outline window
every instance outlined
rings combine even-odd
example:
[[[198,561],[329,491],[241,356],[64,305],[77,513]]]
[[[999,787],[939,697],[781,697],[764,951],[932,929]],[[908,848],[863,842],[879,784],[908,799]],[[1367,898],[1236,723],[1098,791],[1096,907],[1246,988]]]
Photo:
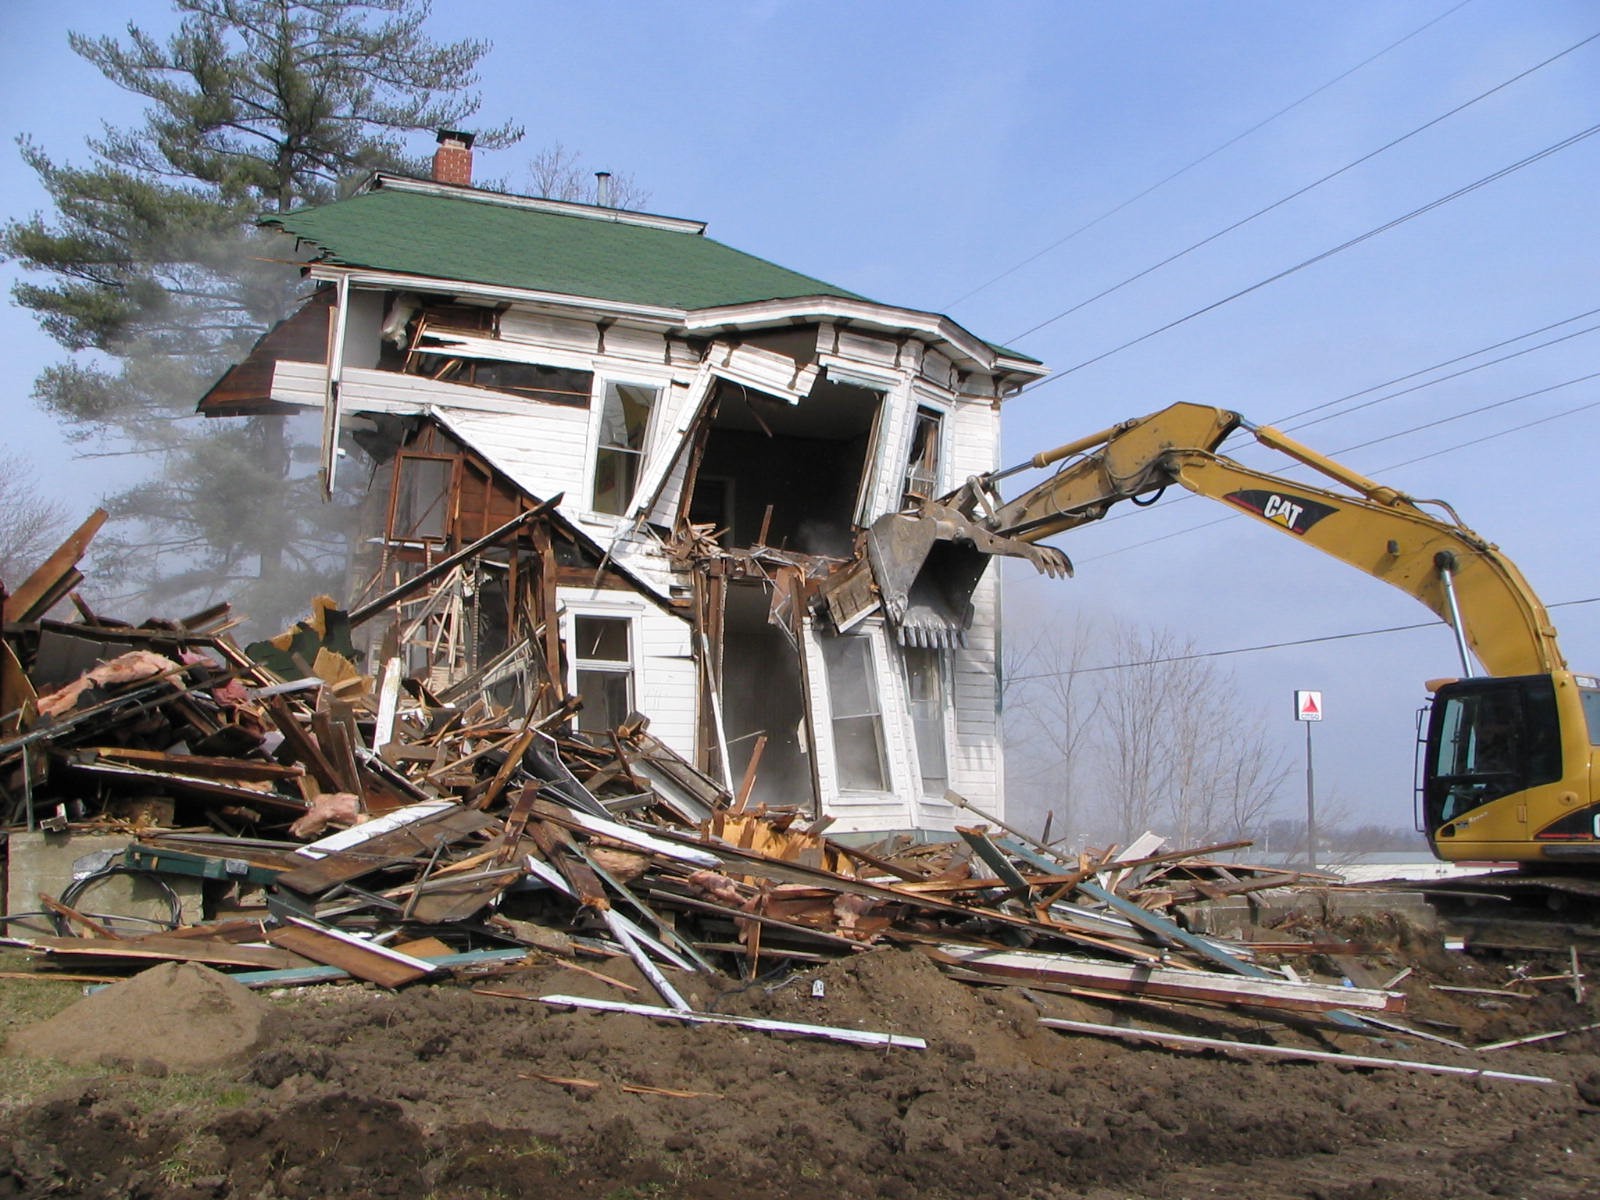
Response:
[[[946,738],[945,654],[939,650],[917,647],[903,647],[902,652],[923,795],[942,797],[949,786]]]
[[[902,508],[912,505],[919,499],[930,499],[939,494],[940,456],[943,415],[935,410],[918,407],[914,422],[901,502]]]
[[[578,730],[605,733],[617,728],[634,708],[630,618],[576,614],[573,618],[573,636],[572,653],[575,691],[583,699],[583,707],[576,716]]]
[[[1429,733],[1429,770],[1426,784],[1431,828],[1456,819],[1469,810],[1527,788],[1555,782],[1562,774],[1558,717],[1554,687],[1548,675],[1503,680],[1466,680],[1440,688]]]
[[[875,669],[868,636],[827,637],[823,642],[836,764],[836,782],[841,791],[886,791],[888,781],[882,718],[875,680]]]
[[[1591,746],[1600,746],[1600,692],[1591,688],[1580,688],[1580,696],[1586,719]]]
[[[448,536],[450,488],[454,472],[454,459],[403,452],[396,459],[387,539],[396,542],[443,542]]]
[[[633,498],[641,468],[651,412],[660,390],[650,386],[611,382],[607,386],[600,418],[595,464],[592,507],[596,512],[623,515]]]

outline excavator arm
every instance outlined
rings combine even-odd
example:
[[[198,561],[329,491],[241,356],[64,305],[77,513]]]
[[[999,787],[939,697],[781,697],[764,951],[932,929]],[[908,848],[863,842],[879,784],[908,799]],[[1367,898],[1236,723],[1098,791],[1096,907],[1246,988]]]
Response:
[[[1418,500],[1359,475],[1270,428],[1252,426],[1233,412],[1198,405],[1178,404],[1040,454],[1009,470],[972,478],[954,494],[878,520],[868,532],[868,555],[885,609],[903,641],[949,645],[971,613],[970,596],[990,557],[1022,556],[1052,574],[1071,573],[1065,555],[1040,540],[1100,519],[1121,500],[1146,505],[1174,485],[1225,504],[1414,597],[1455,630],[1463,677],[1435,682],[1418,772],[1420,822],[1438,856],[1451,861],[1499,860],[1600,869],[1600,679],[1568,671],[1545,609],[1516,566],[1462,522],[1444,502]],[[1261,444],[1322,476],[1315,484],[1292,481],[1280,473],[1248,467],[1217,452],[1230,433],[1243,429]],[[1052,466],[1055,473],[1007,502],[996,485],[1013,474]]]
[[[1013,469],[971,479],[958,491],[913,511],[882,517],[869,532],[869,556],[891,617],[933,605],[952,623],[965,620],[965,602],[990,556],[1023,556],[1051,575],[1071,573],[1065,554],[1037,544],[1047,537],[1099,519],[1122,500],[1147,503],[1173,484],[1230,506],[1413,596],[1456,630],[1466,674],[1474,674],[1465,656],[1468,647],[1489,675],[1546,674],[1565,667],[1546,611],[1515,565],[1461,522],[1443,501],[1420,501],[1359,475],[1268,427],[1251,426],[1233,411],[1181,402],[1035,456]],[[1348,494],[1247,467],[1216,452],[1228,435],[1242,427],[1267,446],[1348,490]],[[1000,499],[995,484],[1010,475],[1061,463],[1053,475],[1009,501]]]

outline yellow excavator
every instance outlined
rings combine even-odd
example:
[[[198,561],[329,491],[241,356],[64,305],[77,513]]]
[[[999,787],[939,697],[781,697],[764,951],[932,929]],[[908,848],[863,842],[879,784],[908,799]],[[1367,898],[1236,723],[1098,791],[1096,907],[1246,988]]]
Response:
[[[971,618],[970,595],[991,556],[1021,556],[1051,576],[1072,574],[1066,554],[1040,540],[1102,518],[1119,500],[1148,505],[1173,484],[1224,503],[1411,595],[1453,628],[1462,666],[1462,677],[1429,681],[1425,732],[1419,727],[1418,820],[1438,858],[1451,861],[1508,861],[1530,866],[1600,869],[1600,793],[1596,781],[1600,720],[1600,680],[1568,670],[1546,610],[1517,567],[1494,546],[1469,529],[1443,500],[1419,500],[1366,478],[1269,427],[1255,426],[1232,411],[1180,402],[1035,456],[1016,467],[972,478],[955,493],[879,519],[866,534],[868,559],[884,608],[903,641],[930,645],[930,630],[962,628]],[[1237,429],[1348,491],[1304,484],[1224,458],[1217,449]],[[1050,477],[1007,502],[995,488],[1008,476],[1061,464]]]

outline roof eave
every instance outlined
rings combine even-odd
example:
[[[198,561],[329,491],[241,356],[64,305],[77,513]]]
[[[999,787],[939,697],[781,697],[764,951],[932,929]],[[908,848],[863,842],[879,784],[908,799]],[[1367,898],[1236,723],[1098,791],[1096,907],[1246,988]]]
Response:
[[[691,332],[713,330],[726,325],[788,323],[806,319],[836,320],[852,325],[911,332],[951,347],[959,359],[990,373],[1016,376],[1025,381],[1043,377],[1049,372],[1043,364],[999,350],[944,315],[872,302],[825,295],[779,299],[693,310],[686,314],[686,328]]]
[[[524,289],[391,271],[319,260],[306,266],[308,278],[332,281],[344,276],[352,284],[403,290],[440,292],[485,299],[518,303],[570,312],[574,310],[611,318],[625,316],[648,325],[681,330],[685,323],[685,309],[645,305],[531,289]]]
[[[814,321],[836,321],[853,326],[912,333],[950,348],[956,361],[1005,379],[1018,388],[1049,373],[1042,363],[1008,354],[981,339],[944,315],[827,295],[777,299],[689,310],[425,276],[318,260],[307,265],[307,277],[324,281],[346,277],[351,284],[406,290],[425,290],[528,305],[543,309],[615,319],[621,316],[646,326],[676,331],[710,334],[730,327],[747,327]]]

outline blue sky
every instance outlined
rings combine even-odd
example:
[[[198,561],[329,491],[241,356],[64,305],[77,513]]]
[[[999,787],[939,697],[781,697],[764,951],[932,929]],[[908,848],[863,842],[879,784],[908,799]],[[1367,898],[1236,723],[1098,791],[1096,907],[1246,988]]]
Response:
[[[885,301],[949,313],[982,336],[1014,343],[1056,368],[1071,368],[1511,165],[1600,121],[1600,41],[1588,45],[1231,234],[1031,334],[1020,334],[1600,31],[1600,9],[1556,0],[1065,3],[439,3],[431,26],[437,35],[493,38],[481,81],[486,122],[513,117],[529,129],[524,147],[480,157],[480,170],[518,184],[529,154],[556,140],[582,152],[590,167],[630,173],[651,192],[649,209],[706,220],[712,237]],[[1341,253],[1018,398],[1007,407],[1007,460],[1181,399],[1219,404],[1269,422],[1598,307],[1592,197],[1600,180],[1600,137],[1584,140]],[[1302,439],[1327,452],[1382,438],[1345,461],[1410,493],[1443,498],[1515,559],[1550,604],[1595,596],[1594,463],[1600,408],[1562,415],[1600,398],[1591,373],[1597,332],[1303,430]],[[1064,544],[1080,567],[1069,584],[1011,578],[1008,599],[1028,619],[1112,618],[1173,629],[1209,651],[1411,624],[1428,615],[1407,598],[1203,501],[1184,501],[1080,531]],[[1299,756],[1302,732],[1288,718],[1293,688],[1322,689],[1329,717],[1317,730],[1319,787],[1370,819],[1404,823],[1410,810],[1412,720],[1426,679],[1456,671],[1450,635],[1441,627],[1226,658],[1245,699]],[[129,122],[134,106],[66,48],[66,29],[115,33],[129,18],[158,33],[172,23],[164,2],[79,6],[11,0],[0,7],[0,106],[7,135],[28,132],[58,157],[73,158],[102,121]],[[8,360],[5,435],[78,508],[93,503],[103,465],[76,460],[28,398],[32,377],[58,353],[23,312],[0,310]],[[1437,19],[1434,24],[1141,199],[979,291],[982,285]],[[1572,664],[1600,670],[1600,603],[1553,610]],[[0,178],[0,214],[25,214],[43,199],[17,160]],[[1401,438],[1397,432],[1494,403],[1500,407]],[[1589,319],[1507,349],[1587,328]]]

